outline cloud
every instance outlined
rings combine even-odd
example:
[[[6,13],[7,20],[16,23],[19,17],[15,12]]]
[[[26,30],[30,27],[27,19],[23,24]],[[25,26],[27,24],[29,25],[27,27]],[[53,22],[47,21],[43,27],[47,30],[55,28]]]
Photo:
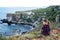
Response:
[[[52,5],[60,5],[60,0],[0,0],[0,7],[46,7]]]

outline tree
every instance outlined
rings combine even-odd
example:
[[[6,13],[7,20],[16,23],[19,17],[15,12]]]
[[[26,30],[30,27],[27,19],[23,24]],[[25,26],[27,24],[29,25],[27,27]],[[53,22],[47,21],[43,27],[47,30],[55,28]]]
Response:
[[[29,18],[28,17],[27,22],[31,22],[33,21]]]

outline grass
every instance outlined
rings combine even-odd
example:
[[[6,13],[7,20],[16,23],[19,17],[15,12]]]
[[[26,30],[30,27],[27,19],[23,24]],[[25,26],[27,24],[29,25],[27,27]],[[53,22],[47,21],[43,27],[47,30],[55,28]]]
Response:
[[[58,31],[59,33],[57,33],[55,32],[57,31],[53,32],[50,33],[52,34],[48,36],[47,37],[42,35],[41,37],[40,30],[41,32],[42,23],[40,23],[39,22],[38,27],[31,31],[23,35],[16,36],[3,38],[3,39],[0,38],[0,40],[29,40],[29,39],[32,40],[60,40],[60,36],[60,31]],[[51,32],[52,31],[52,29],[58,29],[60,27],[60,23],[52,22],[51,21]]]

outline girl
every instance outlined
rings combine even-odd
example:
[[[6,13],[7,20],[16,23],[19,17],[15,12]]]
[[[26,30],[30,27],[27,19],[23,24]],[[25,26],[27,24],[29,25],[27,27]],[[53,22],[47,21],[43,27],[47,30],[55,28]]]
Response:
[[[42,32],[41,33],[46,36],[50,35],[50,25],[49,21],[45,19],[43,22]]]

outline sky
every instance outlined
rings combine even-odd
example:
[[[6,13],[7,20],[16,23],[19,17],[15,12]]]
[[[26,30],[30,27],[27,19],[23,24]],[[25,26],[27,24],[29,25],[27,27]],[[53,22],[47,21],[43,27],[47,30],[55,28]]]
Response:
[[[60,0],[0,0],[0,8],[1,6],[6,7],[19,7],[17,6],[22,7],[46,7],[52,5],[60,5]]]
[[[56,5],[60,5],[60,0],[0,0],[0,20],[2,18],[6,18],[6,14],[9,12],[13,12],[17,11],[21,10],[19,11],[25,10],[29,10],[39,8],[45,8],[49,6]]]

